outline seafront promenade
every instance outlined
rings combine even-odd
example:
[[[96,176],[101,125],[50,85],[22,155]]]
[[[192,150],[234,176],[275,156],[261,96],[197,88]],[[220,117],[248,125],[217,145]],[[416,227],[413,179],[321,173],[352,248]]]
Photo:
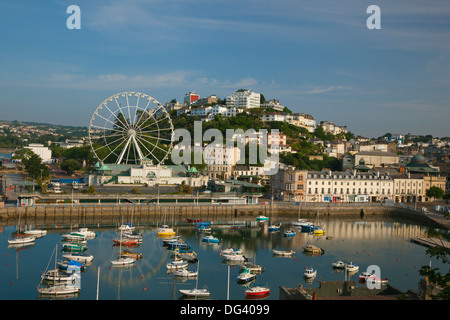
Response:
[[[314,219],[319,218],[353,216],[361,219],[367,216],[386,216],[407,218],[439,228],[450,229],[450,220],[444,217],[443,213],[433,212],[424,213],[411,207],[400,205],[387,205],[380,203],[302,203],[302,205],[286,202],[272,202],[268,201],[258,204],[248,205],[192,203],[188,204],[131,204],[127,203],[117,204],[98,204],[80,205],[56,204],[19,207],[6,207],[0,209],[0,225],[7,225],[16,224],[19,218],[23,224],[36,224],[43,221],[56,223],[73,224],[108,223],[116,224],[122,221],[140,224],[149,224],[165,222],[170,223],[172,219],[184,221],[188,218],[200,218],[204,220],[219,221],[231,221],[253,219],[260,215],[267,216],[272,221],[301,218],[307,218]]]

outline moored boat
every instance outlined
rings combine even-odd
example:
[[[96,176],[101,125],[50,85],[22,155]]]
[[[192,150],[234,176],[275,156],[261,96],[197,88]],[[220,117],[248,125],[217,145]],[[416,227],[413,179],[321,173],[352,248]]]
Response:
[[[355,272],[359,270],[359,266],[351,262],[350,263],[345,265],[345,267],[346,271],[351,272]]]
[[[246,268],[238,275],[237,280],[238,283],[246,283],[254,280],[255,278],[256,280],[256,275],[251,272],[250,269]]]
[[[280,230],[281,226],[279,225],[272,225],[268,227],[268,231],[271,232],[275,232]]]
[[[134,258],[130,257],[120,257],[119,255],[119,258],[114,260],[111,260],[111,264],[117,266],[131,265],[131,264],[135,263],[136,260]]]
[[[210,296],[210,292],[205,288],[201,289],[180,289],[179,292],[183,295],[187,297],[208,297]]]
[[[31,243],[35,241],[35,237],[33,236],[28,236],[24,237],[19,237],[12,239],[8,239],[8,243],[12,245],[22,244],[26,244]]]
[[[274,255],[287,256],[292,256],[295,252],[292,250],[288,251],[284,250],[280,250],[274,249],[272,250]]]
[[[341,269],[345,268],[346,264],[343,261],[339,260],[335,262],[334,262],[331,264],[333,268],[340,269]]]
[[[296,234],[297,233],[291,230],[288,230],[284,232],[283,236],[289,238],[294,237]]]
[[[218,238],[211,235],[209,235],[202,238],[203,243],[204,242],[213,243],[218,243],[220,242],[220,238],[219,240]]]
[[[309,244],[307,246],[306,244],[303,248],[305,252],[316,253],[320,253],[320,254],[324,252],[324,250],[316,246]]]
[[[260,215],[256,217],[256,221],[266,221],[270,219],[268,217],[263,215]]]
[[[190,271],[184,268],[179,270],[178,269],[173,271],[173,275],[179,277],[192,278],[197,277],[198,274],[197,271]]]
[[[68,260],[73,260],[86,263],[86,262],[90,262],[93,261],[93,255],[89,255],[81,253],[65,253],[67,254],[63,254],[62,257]]]
[[[245,293],[246,297],[251,297],[255,298],[264,296],[265,297],[269,295],[270,293],[270,289],[269,287],[256,285],[257,286],[254,286],[245,290]]]
[[[167,225],[163,225],[157,229],[158,236],[165,237],[170,236],[175,236],[176,232],[171,228]]]
[[[317,273],[317,270],[312,268],[306,268],[304,273],[304,277],[307,278],[312,278],[316,277]]]

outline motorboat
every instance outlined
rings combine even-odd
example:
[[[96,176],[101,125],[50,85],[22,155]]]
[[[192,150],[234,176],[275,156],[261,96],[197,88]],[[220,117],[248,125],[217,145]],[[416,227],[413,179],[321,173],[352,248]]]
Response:
[[[195,223],[202,222],[202,219],[200,218],[187,218],[186,221],[188,223]]]
[[[247,260],[243,254],[231,253],[223,253],[222,252],[221,257],[226,260],[237,261],[245,261]]]
[[[342,261],[340,260],[335,262],[334,262],[331,264],[333,268],[340,269],[341,269],[345,268],[346,264]]]
[[[351,272],[355,272],[359,270],[359,266],[351,262],[350,263],[345,265],[345,267],[346,271]]]
[[[142,254],[140,253],[134,253],[127,250],[125,250],[120,253],[120,257],[128,257],[132,258],[136,260],[138,260],[142,258]]]
[[[316,253],[323,253],[323,249],[320,248],[316,246],[308,244],[309,245],[304,246],[303,248],[305,252]]]
[[[254,286],[245,290],[245,293],[246,297],[255,297],[253,298],[267,296],[270,294],[270,288],[269,288],[265,286],[261,286],[257,285],[259,286]]]
[[[123,233],[123,237],[128,238],[126,239],[130,239],[141,240],[142,242],[143,237],[142,235],[137,233],[133,231],[129,232],[125,232]]]
[[[63,251],[77,252],[81,252],[87,249],[87,245],[80,244],[76,243],[62,243]]]
[[[312,230],[312,233],[315,235],[321,235],[325,234],[325,230],[319,226],[314,226]]]
[[[304,273],[304,277],[307,278],[312,278],[316,277],[317,273],[317,270],[312,268],[306,268]]]
[[[359,274],[359,280],[362,282],[366,282],[374,284],[384,284],[388,283],[388,279],[386,278],[380,278],[376,276],[377,275],[372,273],[366,272],[362,272],[364,273]]]
[[[263,266],[254,264],[253,262],[248,261],[244,263],[242,267],[242,271],[246,268],[250,270],[251,273],[255,274],[259,274],[263,272],[264,271],[264,267]]]
[[[191,278],[197,277],[198,273],[197,271],[190,271],[184,268],[183,269],[175,270],[172,272],[174,276],[180,277],[184,277]]]
[[[166,244],[169,249],[173,249],[177,248],[182,249],[189,250],[191,246],[189,243],[187,243],[180,239],[181,240],[172,241],[174,242],[169,242]]]
[[[213,243],[219,243],[220,241],[219,239],[211,235],[209,235],[202,238],[203,243],[204,242]]]
[[[265,221],[269,220],[269,217],[262,215],[260,215],[256,217],[256,221]]]
[[[127,238],[124,238],[120,239],[113,239],[113,245],[115,246],[119,245],[126,246],[134,246],[138,245],[142,243],[142,239],[135,239]]]
[[[240,249],[229,248],[221,250],[221,254],[243,254],[243,251]]]
[[[238,283],[246,283],[251,281],[255,279],[256,279],[256,275],[252,273],[250,269],[246,268],[238,275],[237,280]]]
[[[268,227],[268,231],[271,232],[275,232],[280,230],[281,226],[279,225],[272,225]]]
[[[89,228],[79,228],[78,231],[75,231],[78,233],[85,236],[88,239],[92,239],[96,237],[96,233],[93,231],[87,229]]]
[[[200,225],[196,227],[196,229],[198,232],[202,232],[206,233],[211,232],[211,227],[207,225]]]
[[[80,269],[80,271],[85,271],[85,265],[82,263],[78,261],[72,260],[64,260],[66,261],[61,261],[57,262],[57,267],[62,270],[67,272],[67,271],[76,267]]]
[[[292,256],[295,252],[292,250],[288,251],[284,250],[278,250],[274,249],[272,250],[274,255],[285,256]]]
[[[166,237],[167,236],[175,236],[176,232],[171,228],[167,225],[163,225],[157,229],[158,236]]]
[[[306,219],[299,219],[296,221],[292,222],[292,226],[299,227],[311,225],[313,224],[310,220]]]
[[[134,231],[135,227],[131,224],[123,224],[117,228],[119,229],[117,230],[122,231]]]
[[[88,240],[87,239],[87,237],[83,234],[75,232],[70,232],[72,233],[63,234],[62,237],[68,241],[74,241],[79,242]]]
[[[284,237],[290,238],[295,236],[296,234],[297,233],[291,230],[287,230],[289,231],[285,231],[283,235],[284,235]]]
[[[81,290],[81,288],[77,286],[73,285],[60,284],[55,286],[47,287],[42,287],[37,289],[40,294],[43,295],[49,295],[60,296],[70,294],[79,293]]]

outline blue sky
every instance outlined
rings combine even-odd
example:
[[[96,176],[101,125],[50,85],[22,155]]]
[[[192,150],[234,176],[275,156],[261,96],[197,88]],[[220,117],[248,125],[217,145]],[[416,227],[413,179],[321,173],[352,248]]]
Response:
[[[150,95],[163,104],[174,98],[182,101],[186,92],[195,91],[204,97],[214,93],[223,99],[239,88],[248,88],[261,93],[268,99],[276,99],[295,112],[311,113],[317,121],[328,120],[348,127],[353,133],[374,138],[387,132],[450,136],[450,2],[446,0],[370,0],[323,0],[271,0],[140,0],[73,0],[69,1],[1,0],[0,5],[0,119],[44,122],[87,126],[96,107],[109,96],[122,91],[139,91]],[[75,4],[81,8],[81,30],[70,30],[66,28],[67,6]],[[374,4],[381,8],[381,30],[370,30],[366,27],[367,7]]]

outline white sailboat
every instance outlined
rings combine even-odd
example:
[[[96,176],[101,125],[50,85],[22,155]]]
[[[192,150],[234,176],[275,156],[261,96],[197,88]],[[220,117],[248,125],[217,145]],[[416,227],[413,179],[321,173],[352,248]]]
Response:
[[[208,297],[210,296],[210,292],[208,291],[206,287],[202,289],[198,289],[198,278],[199,277],[197,276],[195,289],[180,289],[179,292],[183,295],[187,297],[196,297],[194,298],[201,297]],[[199,264],[198,262],[197,269],[197,275],[198,275],[199,269]]]
[[[122,235],[123,231],[124,230],[120,229],[120,244],[119,255],[117,259],[113,260],[111,260],[111,263],[116,266],[121,266],[133,264],[136,260],[134,258],[130,257],[124,257],[120,255],[122,243]]]

